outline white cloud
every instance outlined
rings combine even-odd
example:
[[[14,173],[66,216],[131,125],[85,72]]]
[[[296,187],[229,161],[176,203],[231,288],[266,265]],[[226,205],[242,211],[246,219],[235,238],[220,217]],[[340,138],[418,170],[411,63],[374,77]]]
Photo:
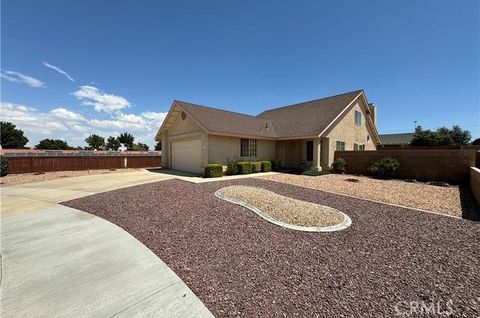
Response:
[[[50,134],[57,130],[66,130],[68,129],[61,121],[51,117],[48,113],[42,113],[33,108],[21,105],[5,102],[0,102],[0,117],[2,121],[7,121],[12,122],[26,131],[35,132],[42,134]]]
[[[96,111],[101,112],[105,112],[111,114],[114,112],[119,111],[130,106],[130,104],[128,100],[120,96],[108,94],[102,92],[94,86],[85,85],[80,87],[80,89],[74,92],[73,95],[83,102],[84,105],[93,106]]]
[[[143,112],[141,115],[148,120],[160,122],[163,122],[167,114],[167,112],[153,112],[149,111],[147,112]]]
[[[98,134],[104,137],[113,136],[117,136],[121,133],[127,131],[135,136],[135,141],[148,144],[152,149],[155,144],[154,137],[167,113],[145,112],[139,115],[130,113],[115,112],[106,118],[89,118],[79,113],[63,107],[53,109],[47,112],[42,112],[32,107],[6,102],[0,102],[0,120],[12,122],[25,132],[26,136],[30,139],[29,146],[34,146],[40,140],[46,138],[65,139],[71,146],[85,145],[84,138],[91,134]]]
[[[53,116],[57,118],[69,120],[78,121],[85,121],[85,119],[81,114],[75,113],[64,108],[58,108],[51,110],[50,113]]]
[[[68,79],[73,82],[75,81],[67,72],[57,67],[46,62],[42,62],[42,64],[48,68],[49,68],[56,71],[57,72],[63,75]]]
[[[25,75],[21,73],[7,70],[0,72],[0,77],[10,81],[13,82],[20,83],[24,83],[30,86],[31,87],[45,87],[45,83],[40,80],[37,79],[30,76]]]

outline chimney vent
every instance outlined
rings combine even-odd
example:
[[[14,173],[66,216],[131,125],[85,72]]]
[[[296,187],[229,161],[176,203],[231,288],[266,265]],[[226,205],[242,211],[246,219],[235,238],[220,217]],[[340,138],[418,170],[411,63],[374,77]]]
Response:
[[[376,127],[377,123],[377,108],[375,104],[373,103],[369,103],[368,105],[371,115],[371,117]]]

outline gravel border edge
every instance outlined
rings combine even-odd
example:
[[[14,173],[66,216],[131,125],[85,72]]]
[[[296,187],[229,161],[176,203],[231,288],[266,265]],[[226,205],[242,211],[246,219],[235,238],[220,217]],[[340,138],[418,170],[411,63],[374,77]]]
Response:
[[[464,218],[460,216],[452,215],[434,211],[417,208],[409,206],[386,202],[372,199],[358,197],[351,195],[338,192],[335,192],[316,188],[302,185],[295,184],[274,180],[268,179],[264,179],[259,177],[257,179],[270,181],[295,186],[312,190],[321,191],[327,193],[343,196],[359,200],[362,200],[371,202],[376,203],[402,208],[409,209],[421,212],[424,212],[436,215],[448,217],[457,219],[464,220]],[[252,178],[257,178],[256,176]]]
[[[297,225],[292,224],[279,221],[271,217],[254,206],[246,203],[225,197],[221,194],[223,187],[215,192],[215,196],[221,199],[226,201],[246,208],[254,212],[262,218],[271,223],[289,229],[307,232],[330,232],[339,231],[348,228],[352,223],[350,217],[344,213],[336,209],[328,207],[335,210],[343,216],[344,220],[340,223],[335,225],[323,227],[309,227]]]

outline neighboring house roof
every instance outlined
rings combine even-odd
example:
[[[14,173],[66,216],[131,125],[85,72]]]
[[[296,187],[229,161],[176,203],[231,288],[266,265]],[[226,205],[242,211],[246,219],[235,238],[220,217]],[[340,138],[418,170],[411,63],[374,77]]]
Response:
[[[249,115],[223,110],[180,101],[174,101],[186,111],[199,123],[207,130],[212,133],[219,133],[245,135],[260,136],[274,138],[276,135],[270,120]]]
[[[362,89],[350,92],[306,102],[268,110],[263,112],[257,116],[248,115],[176,100],[174,101],[167,117],[157,133],[157,140],[163,130],[171,126],[175,117],[179,114],[179,107],[193,118],[196,123],[208,133],[232,136],[250,136],[255,138],[280,139],[326,136],[335,123],[346,114],[357,98],[363,98],[367,114],[371,111]],[[372,118],[367,116],[366,121],[373,131],[373,137],[376,142],[381,143]]]
[[[314,136],[318,135],[326,129],[350,103],[362,93],[361,89],[356,91],[350,92],[338,95],[301,103],[268,110],[258,115],[259,117],[271,120],[277,134],[278,138],[287,137]],[[300,120],[301,124],[297,121]]]
[[[383,145],[403,145],[410,144],[413,138],[414,134],[415,133],[399,133],[397,134],[381,134],[380,137]]]

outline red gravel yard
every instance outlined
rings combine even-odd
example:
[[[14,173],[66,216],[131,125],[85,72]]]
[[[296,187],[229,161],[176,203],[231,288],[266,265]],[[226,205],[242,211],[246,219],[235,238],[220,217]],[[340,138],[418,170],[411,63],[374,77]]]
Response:
[[[64,204],[102,217],[122,227],[142,242],[170,266],[217,317],[391,317],[412,311],[410,303],[429,306],[433,304],[444,312],[451,308],[454,317],[480,317],[480,223],[411,210],[266,180],[252,179],[240,179],[230,181],[195,184],[177,180],[170,180],[122,189],[73,200]],[[223,187],[234,184],[259,186],[285,196],[333,207],[347,214],[352,220],[352,225],[345,230],[329,233],[310,233],[286,229],[267,222],[248,209],[217,198],[213,192]],[[415,313],[410,316],[428,316]]]

